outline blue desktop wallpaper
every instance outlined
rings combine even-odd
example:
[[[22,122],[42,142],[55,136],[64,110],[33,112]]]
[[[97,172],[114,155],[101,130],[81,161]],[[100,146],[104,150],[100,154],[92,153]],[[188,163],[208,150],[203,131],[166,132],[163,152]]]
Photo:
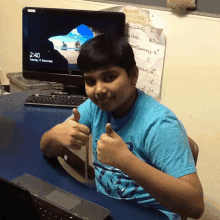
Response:
[[[52,42],[55,50],[57,50],[61,55],[67,59],[68,63],[69,69],[76,69],[77,67],[76,62],[77,64],[77,58],[79,54],[79,51],[82,45],[83,44],[88,40],[94,37],[95,35],[91,29],[87,26],[82,24],[76,28],[75,28],[66,35],[62,35],[50,37],[48,40]]]

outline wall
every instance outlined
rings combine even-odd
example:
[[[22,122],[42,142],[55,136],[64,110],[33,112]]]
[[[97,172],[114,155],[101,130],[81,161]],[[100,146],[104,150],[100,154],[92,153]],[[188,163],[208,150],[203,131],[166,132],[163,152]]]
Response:
[[[99,2],[110,3],[108,2],[115,3],[119,2],[122,3],[134,3],[139,5],[150,6],[159,7],[164,8],[161,10],[169,10],[169,8],[167,6],[167,0],[129,0],[91,0],[94,2]],[[220,15],[220,4],[219,0],[207,0],[209,1],[196,0],[197,4],[196,5],[196,10],[192,9],[191,10],[191,11],[202,13],[216,14]]]
[[[204,192],[206,209],[204,214],[201,219],[220,219],[220,192],[219,188],[220,176],[219,166],[220,168],[220,150],[219,146],[220,140],[220,104],[219,100],[220,94],[220,45],[219,41],[220,31],[220,19],[216,18],[204,17],[192,15],[188,15],[184,17],[180,17],[167,11],[150,10],[163,19],[164,27],[164,32],[167,37],[167,44],[162,87],[162,93],[161,102],[173,110],[185,126],[189,136],[195,140],[199,146],[200,150],[197,167],[199,176],[203,186]],[[16,1],[9,0],[0,2],[0,33],[1,37],[0,46],[0,66],[3,72],[3,84],[9,83],[6,77],[6,72],[21,71],[22,67],[21,60],[22,47],[21,36],[21,11],[23,7],[28,6],[81,9],[99,10],[115,5],[101,3],[76,0],[63,1],[55,0],[40,0],[36,1],[30,0],[18,0]]]

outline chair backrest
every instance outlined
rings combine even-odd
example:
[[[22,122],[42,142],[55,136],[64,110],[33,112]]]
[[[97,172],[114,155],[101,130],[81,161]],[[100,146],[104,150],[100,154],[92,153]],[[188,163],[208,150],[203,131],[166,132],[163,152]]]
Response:
[[[190,145],[193,156],[195,162],[195,166],[196,165],[198,157],[199,150],[198,146],[194,140],[193,140],[189,137],[188,136],[189,145]],[[189,218],[182,216],[181,215],[181,220],[186,220]]]
[[[197,162],[199,150],[199,148],[195,141],[193,141],[189,136],[188,139],[191,149],[195,163],[196,165]]]

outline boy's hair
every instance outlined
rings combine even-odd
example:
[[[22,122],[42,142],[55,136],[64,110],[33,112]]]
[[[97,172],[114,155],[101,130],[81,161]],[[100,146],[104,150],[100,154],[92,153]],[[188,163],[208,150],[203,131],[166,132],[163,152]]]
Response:
[[[103,68],[115,66],[120,67],[125,69],[129,77],[132,75],[132,69],[136,64],[133,51],[130,45],[125,38],[120,37],[118,38],[111,38],[103,34],[101,34],[89,40],[82,45],[80,53],[77,59],[77,64],[82,73],[89,72]]]

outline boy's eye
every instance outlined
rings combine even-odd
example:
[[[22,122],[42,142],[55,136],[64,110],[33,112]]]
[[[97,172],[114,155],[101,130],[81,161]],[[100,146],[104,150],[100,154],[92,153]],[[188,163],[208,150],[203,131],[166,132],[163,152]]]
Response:
[[[118,76],[114,75],[108,75],[104,77],[103,81],[107,82],[111,82],[115,80],[114,79]]]
[[[85,79],[85,83],[89,86],[94,86],[96,82],[94,79]]]
[[[107,74],[109,75],[105,74],[107,75],[102,76],[101,81],[106,83],[110,83],[114,81],[117,77],[117,75],[113,74]],[[96,79],[95,79],[91,77],[85,77],[84,80],[86,85],[92,87],[93,85],[94,87],[96,83]]]

